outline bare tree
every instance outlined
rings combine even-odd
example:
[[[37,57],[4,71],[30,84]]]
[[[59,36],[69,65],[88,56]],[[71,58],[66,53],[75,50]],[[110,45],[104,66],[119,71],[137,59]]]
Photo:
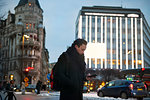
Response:
[[[123,76],[121,72],[119,71],[121,70],[113,69],[103,69],[101,70],[100,71],[100,75],[102,78],[102,80],[106,82],[116,79],[116,78],[119,79],[123,78]]]

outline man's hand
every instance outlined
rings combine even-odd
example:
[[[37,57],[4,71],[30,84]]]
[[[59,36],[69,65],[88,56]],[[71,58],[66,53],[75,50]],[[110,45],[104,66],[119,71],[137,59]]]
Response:
[[[88,77],[87,75],[86,80],[90,81],[94,78],[92,77]]]
[[[91,75],[90,72],[86,77],[87,80],[90,81],[98,75],[95,74]]]

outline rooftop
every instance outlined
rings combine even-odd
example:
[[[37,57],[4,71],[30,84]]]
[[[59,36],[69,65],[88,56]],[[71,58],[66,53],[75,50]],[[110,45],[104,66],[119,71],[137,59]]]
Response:
[[[17,6],[15,7],[18,7],[26,4],[30,2],[35,2],[36,5],[40,8],[41,8],[38,0],[20,0]]]

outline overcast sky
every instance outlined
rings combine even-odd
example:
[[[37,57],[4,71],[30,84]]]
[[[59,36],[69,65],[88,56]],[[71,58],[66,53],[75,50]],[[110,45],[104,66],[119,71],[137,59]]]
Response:
[[[145,17],[149,24],[150,26],[150,0],[39,0],[40,5],[44,12],[43,14],[44,18],[44,26],[46,29],[46,48],[48,48],[50,60],[49,58],[50,63],[53,62],[57,61],[57,60],[59,56],[62,52],[66,51],[67,46],[70,46],[74,40],[75,38],[75,22],[80,9],[81,9],[82,6],[94,6],[92,5],[101,6],[121,6],[124,8],[137,8],[141,9],[141,10],[145,16]],[[4,13],[7,13],[8,11],[9,10],[14,13],[14,8],[16,7],[20,0],[4,0],[3,3],[8,5],[6,6],[2,6],[0,3],[0,15]]]

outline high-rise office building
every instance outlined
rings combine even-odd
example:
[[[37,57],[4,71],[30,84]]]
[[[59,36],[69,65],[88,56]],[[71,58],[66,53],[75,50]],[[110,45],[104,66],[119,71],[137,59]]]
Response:
[[[146,67],[150,67],[150,28],[143,14],[140,9],[134,9],[118,7],[98,6],[88,7],[84,6],[80,11],[78,17],[77,17],[75,34],[76,38],[82,38],[86,40],[88,42],[87,49],[85,52],[85,59],[87,66],[87,68],[98,69],[104,69],[108,68],[115,69],[133,69]]]

